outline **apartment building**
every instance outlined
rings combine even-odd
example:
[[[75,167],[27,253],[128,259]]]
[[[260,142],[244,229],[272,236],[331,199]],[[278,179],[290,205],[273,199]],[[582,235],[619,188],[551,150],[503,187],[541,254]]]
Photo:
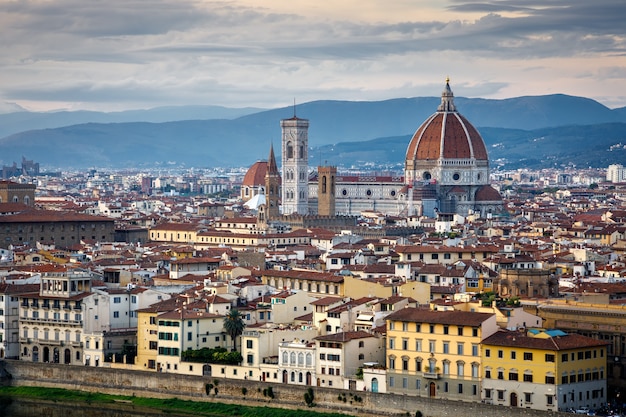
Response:
[[[605,342],[575,334],[568,334],[560,330],[530,329],[531,330],[511,331],[501,330],[483,340],[481,357],[483,372],[481,398],[485,403],[542,410],[559,411],[584,408],[595,409],[606,404],[607,398],[606,366],[607,358]]]
[[[480,401],[480,391],[481,365],[480,361],[481,341],[498,330],[496,315],[492,313],[453,311],[435,311],[427,309],[406,307],[391,314],[386,317],[387,331],[387,348],[386,353],[387,373],[386,392],[467,401]]]

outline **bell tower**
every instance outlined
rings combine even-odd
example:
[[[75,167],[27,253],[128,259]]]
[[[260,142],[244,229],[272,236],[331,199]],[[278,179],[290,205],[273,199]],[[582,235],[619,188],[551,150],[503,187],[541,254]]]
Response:
[[[318,166],[318,214],[321,216],[336,216],[335,205],[335,180],[337,172],[337,168],[334,166]]]
[[[308,134],[309,120],[296,117],[294,112],[294,117],[281,120],[282,140],[282,215],[298,214],[303,215],[308,214]]]
[[[273,220],[278,218],[280,214],[279,208],[280,194],[280,186],[281,178],[277,166],[273,148],[271,144],[270,151],[265,178],[266,216],[267,220]]]

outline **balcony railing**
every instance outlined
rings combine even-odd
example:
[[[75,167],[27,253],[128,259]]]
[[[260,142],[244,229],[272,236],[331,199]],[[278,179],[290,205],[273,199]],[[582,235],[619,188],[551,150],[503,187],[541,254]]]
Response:
[[[424,372],[423,374],[424,378],[431,379],[439,379],[439,376],[440,374],[436,372]]]

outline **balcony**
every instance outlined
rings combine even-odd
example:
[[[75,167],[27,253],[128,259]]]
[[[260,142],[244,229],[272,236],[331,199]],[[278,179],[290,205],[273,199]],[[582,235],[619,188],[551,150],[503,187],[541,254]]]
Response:
[[[423,375],[424,378],[429,379],[439,379],[440,374],[437,372],[424,372]]]

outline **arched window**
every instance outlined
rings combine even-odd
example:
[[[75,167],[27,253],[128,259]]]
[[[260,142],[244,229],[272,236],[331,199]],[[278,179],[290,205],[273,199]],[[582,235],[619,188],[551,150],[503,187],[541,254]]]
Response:
[[[293,159],[293,146],[291,142],[288,142],[287,145],[287,158],[289,159]]]
[[[327,178],[328,177],[324,176],[322,178],[322,193],[325,194],[327,193]]]
[[[312,355],[309,353],[307,353],[306,356],[306,365],[307,367],[312,366]]]
[[[299,353],[298,356],[298,366],[303,366],[304,364],[304,355],[303,353]]]
[[[299,148],[299,157],[300,159],[304,159],[305,155],[304,157],[304,149],[303,145],[300,145]]]
[[[290,363],[291,365],[295,365],[296,363],[296,356],[295,352],[292,352],[290,355]]]
[[[282,353],[282,364],[283,366],[288,364],[288,354],[286,351]]]

